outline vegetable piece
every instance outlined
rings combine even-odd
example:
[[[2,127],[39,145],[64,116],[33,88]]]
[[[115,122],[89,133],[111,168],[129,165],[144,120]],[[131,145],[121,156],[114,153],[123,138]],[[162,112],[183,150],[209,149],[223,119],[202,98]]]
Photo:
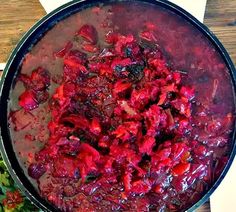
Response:
[[[60,50],[54,53],[55,58],[56,57],[63,58],[69,51],[73,46],[73,43],[69,41],[65,46],[66,47],[64,47]]]
[[[29,176],[35,179],[39,179],[46,171],[46,167],[42,164],[38,163],[37,164],[33,163],[35,164],[31,164],[28,169],[28,172]]]
[[[98,35],[97,31],[94,26],[86,24],[82,26],[76,34],[77,35],[79,35],[83,37],[84,39],[92,44],[96,44],[98,39]]]
[[[19,105],[25,109],[27,111],[33,110],[34,109],[38,107],[39,106],[37,100],[36,101],[36,96],[34,92],[30,90],[28,90],[26,91],[19,96]]]
[[[175,177],[176,176],[182,175],[190,170],[190,164],[188,163],[181,163],[179,164],[174,167],[173,166],[172,173]]]

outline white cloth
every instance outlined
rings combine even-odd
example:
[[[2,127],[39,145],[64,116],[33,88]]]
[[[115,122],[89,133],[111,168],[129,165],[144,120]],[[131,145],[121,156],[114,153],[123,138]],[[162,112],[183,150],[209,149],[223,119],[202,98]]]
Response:
[[[236,211],[235,207],[236,187],[236,159],[234,159],[233,163],[230,168],[230,169],[225,177],[219,186],[216,190],[212,195],[210,199],[211,211],[214,212],[234,212]]]
[[[194,16],[200,21],[203,22],[205,10],[207,0],[200,0],[196,1],[190,0],[169,0],[172,2],[180,6],[189,12]],[[51,12],[51,11],[60,6],[72,0],[39,0],[45,9],[47,13]]]
[[[39,0],[42,5],[47,13],[48,13],[62,5],[72,0]]]
[[[0,71],[4,70],[6,63],[0,63]]]
[[[205,11],[206,5],[207,0],[199,0],[195,1],[191,0],[168,0],[183,8],[194,16],[201,22],[203,22],[204,18]]]

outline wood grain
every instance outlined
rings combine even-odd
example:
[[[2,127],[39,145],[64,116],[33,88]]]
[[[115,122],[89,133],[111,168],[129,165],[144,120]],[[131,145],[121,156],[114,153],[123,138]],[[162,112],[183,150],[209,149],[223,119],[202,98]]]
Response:
[[[235,65],[236,63],[236,0],[208,0],[204,22],[210,29],[219,39],[223,44],[229,53]]]
[[[207,201],[207,202],[197,209],[195,212],[211,212],[210,207],[210,201]]]
[[[40,4],[38,0],[0,0],[1,5],[0,10],[0,41],[1,45],[0,52],[0,62],[6,62],[7,59],[11,51],[25,32],[37,21],[44,15],[46,14]],[[208,0],[204,22],[217,37],[218,37],[230,54],[235,65],[236,63],[236,0]],[[202,207],[195,211],[200,212],[210,212],[210,204],[208,200]]]
[[[37,21],[42,17],[45,13],[38,0],[0,0],[1,7],[0,8],[0,41],[1,45],[0,52],[0,62],[6,62],[9,55],[12,50],[24,33]]]

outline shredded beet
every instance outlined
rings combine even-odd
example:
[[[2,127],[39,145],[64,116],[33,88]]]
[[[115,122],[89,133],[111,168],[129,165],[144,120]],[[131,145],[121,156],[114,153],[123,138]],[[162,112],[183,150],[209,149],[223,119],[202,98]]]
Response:
[[[185,135],[191,130],[190,122],[191,116],[191,101],[194,97],[194,88],[181,86],[181,76],[170,67],[157,44],[144,48],[139,44],[144,39],[150,42],[155,42],[154,36],[147,31],[141,33],[137,39],[132,35],[114,35],[117,39],[109,49],[105,49],[100,52],[113,52],[105,57],[101,53],[93,63],[93,56],[89,56],[77,50],[67,50],[72,47],[69,43],[60,51],[56,55],[64,58],[64,70],[63,81],[52,96],[50,103],[50,110],[52,118],[49,124],[50,136],[48,141],[43,150],[37,153],[40,164],[31,164],[29,168],[29,175],[38,180],[46,171],[46,166],[54,177],[63,178],[82,179],[80,187],[86,184],[89,179],[102,185],[105,181],[110,179],[115,183],[124,186],[123,195],[127,198],[134,195],[142,195],[153,191],[161,194],[168,185],[156,183],[155,174],[163,171],[168,172],[174,177],[178,177],[188,173],[191,167],[190,157],[184,157],[188,151],[188,141]],[[20,79],[23,81],[27,90],[21,95],[19,104],[28,111],[37,107],[38,102],[44,102],[38,91],[45,90],[50,83],[48,72],[39,68],[29,77],[23,75]],[[96,30],[93,26],[85,25],[76,33],[92,43],[96,43]],[[171,159],[168,163],[162,155],[165,149],[160,149],[159,139],[164,136],[171,136],[173,140],[167,157]],[[115,105],[108,115],[105,110],[110,105],[104,104],[108,99]]]
[[[25,109],[26,110],[32,110],[38,107],[40,105],[39,104],[43,103],[48,99],[49,95],[47,91],[47,89],[50,84],[50,75],[48,71],[43,69],[40,67],[35,70],[33,70],[31,76],[29,77],[26,75],[21,74],[19,78],[19,80],[23,82],[27,90],[19,96],[19,105]]]

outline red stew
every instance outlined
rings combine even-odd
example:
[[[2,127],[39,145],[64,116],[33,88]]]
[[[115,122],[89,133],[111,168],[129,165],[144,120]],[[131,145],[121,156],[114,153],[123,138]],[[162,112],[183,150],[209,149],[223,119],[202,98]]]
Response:
[[[106,20],[101,24],[85,22],[75,30],[67,33],[72,35],[72,39],[63,40],[62,47],[44,46],[50,36],[45,36],[26,57],[13,92],[17,93],[19,101],[11,104],[18,104],[21,108],[13,109],[10,115],[13,128],[12,133],[22,140],[15,140],[15,147],[19,152],[19,160],[26,161],[25,166],[30,177],[36,180],[41,195],[63,211],[181,211],[195,203],[212,184],[219,175],[227,159],[227,154],[230,144],[229,136],[232,128],[233,118],[233,99],[226,108],[227,99],[232,97],[231,87],[221,88],[219,75],[212,77],[210,70],[214,67],[222,72],[227,69],[209,45],[202,43],[193,48],[196,58],[186,55],[177,62],[180,53],[173,54],[173,45],[164,45],[163,40],[171,42],[174,37],[164,38],[160,29],[161,22],[143,21],[136,34],[133,30],[129,31],[122,21],[118,20],[117,12],[123,12],[124,19],[128,14],[137,15],[141,10],[141,5],[120,3],[109,7],[97,7],[87,10],[98,20]],[[62,26],[68,29],[69,23],[74,23],[75,19],[69,18],[53,29],[48,34],[52,33]],[[205,63],[201,61],[202,54],[213,58],[207,70],[203,70]],[[189,32],[191,27],[185,23],[180,22],[182,31]],[[155,17],[152,10],[143,5],[145,15],[149,11]],[[187,68],[196,70],[191,72],[180,62],[191,63]],[[50,57],[42,55],[42,49],[51,53]],[[32,62],[41,59],[45,60],[38,66]],[[169,13],[156,7],[164,17]],[[200,60],[200,65],[196,68],[194,60]],[[210,89],[207,95],[202,93],[205,88]],[[220,96],[227,88],[228,94]],[[110,20],[117,24],[112,27]],[[128,12],[124,6],[130,7]]]

